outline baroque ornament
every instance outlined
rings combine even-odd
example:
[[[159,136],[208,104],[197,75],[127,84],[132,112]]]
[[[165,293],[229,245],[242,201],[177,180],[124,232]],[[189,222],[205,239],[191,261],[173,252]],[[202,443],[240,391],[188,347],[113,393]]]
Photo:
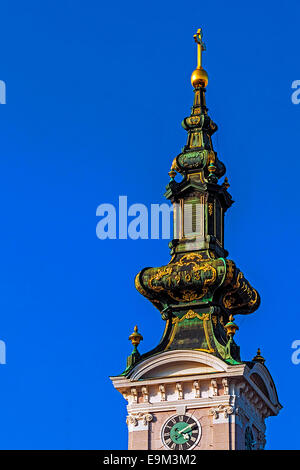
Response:
[[[163,266],[143,269],[136,277],[135,284],[138,291],[155,305],[166,324],[162,339],[154,349],[140,356],[139,361],[168,349],[194,349],[214,354],[231,364],[240,363],[239,349],[232,335],[227,334],[226,327],[230,322],[229,315],[248,314],[253,312],[259,307],[260,299],[258,294],[232,260],[227,259],[228,253],[224,246],[224,230],[225,214],[234,202],[228,191],[229,185],[228,180],[221,181],[226,172],[226,168],[213,146],[213,136],[219,128],[208,113],[206,102],[206,86],[208,82],[208,75],[202,66],[201,59],[204,46],[201,29],[194,37],[197,44],[198,64],[192,75],[191,81],[194,87],[194,100],[190,115],[183,119],[182,124],[187,133],[186,144],[178,155],[173,158],[169,174],[170,180],[166,187],[165,197],[174,205],[174,225],[176,234],[170,243],[171,259],[169,263]],[[137,363],[132,360],[125,373]]]
[[[135,414],[131,414],[127,416],[126,421],[127,425],[132,424],[133,426],[137,426],[139,421],[142,421],[143,425],[146,425],[153,420],[153,415],[150,413],[137,413]]]
[[[209,415],[215,416],[213,417],[216,419],[218,419],[220,414],[222,413],[224,414],[224,418],[227,419],[229,415],[233,414],[234,412],[234,408],[231,406],[220,405],[217,407],[211,408],[209,411]]]
[[[169,243],[170,261],[162,266],[144,268],[136,276],[135,285],[138,291],[157,308],[164,323],[164,330],[158,345],[141,355],[138,349],[142,336],[136,327],[130,336],[134,349],[127,359],[127,367],[123,373],[111,379],[128,401],[129,446],[140,449],[142,444],[151,449],[187,450],[207,448],[224,448],[229,449],[264,448],[265,417],[279,413],[280,407],[272,379],[264,364],[265,360],[259,350],[251,361],[241,361],[239,347],[235,341],[238,336],[238,315],[252,314],[260,305],[260,296],[233,261],[229,258],[224,243],[224,228],[226,212],[234,202],[228,190],[229,186],[225,166],[214,148],[213,137],[218,128],[208,113],[206,102],[206,87],[208,83],[208,76],[202,65],[202,52],[205,48],[201,29],[193,36],[197,44],[197,66],[192,74],[191,81],[194,88],[194,99],[190,114],[183,119],[182,125],[187,133],[186,143],[179,154],[173,158],[165,194],[166,199],[174,205],[173,215],[174,237]],[[219,432],[211,432],[201,419],[208,414],[215,418],[208,420],[214,429],[222,428],[224,439],[219,439]],[[156,412],[153,425],[147,426],[154,418],[148,411]],[[234,439],[234,435],[243,432],[242,438]],[[142,439],[140,434],[138,430],[144,430]]]

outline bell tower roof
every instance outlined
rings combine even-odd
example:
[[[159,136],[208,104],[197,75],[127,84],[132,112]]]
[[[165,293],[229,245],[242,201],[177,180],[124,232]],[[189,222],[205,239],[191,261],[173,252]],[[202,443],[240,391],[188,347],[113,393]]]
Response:
[[[234,334],[239,328],[233,321],[233,315],[253,313],[261,303],[259,295],[232,260],[227,259],[228,253],[224,246],[224,215],[233,202],[228,190],[229,184],[227,178],[222,183],[218,182],[225,174],[226,169],[214,149],[212,137],[217,130],[217,126],[208,114],[205,98],[206,86],[208,82],[207,75],[202,66],[202,52],[206,49],[201,28],[194,36],[197,47],[198,64],[192,75],[192,84],[194,88],[194,99],[191,114],[183,120],[182,125],[187,132],[187,141],[181,153],[177,155],[173,161],[169,175],[171,179],[167,186],[165,195],[174,206],[174,238],[169,244],[172,257],[168,265],[155,268],[145,268],[136,277],[135,284],[138,291],[152,302],[166,322],[165,332],[159,345],[151,351],[141,356],[140,360],[162,351],[182,349],[195,349],[215,355],[232,364],[240,362],[239,347],[235,344]],[[182,180],[178,181],[174,177],[178,173]]]
[[[190,115],[183,119],[182,126],[187,132],[187,141],[180,153],[173,160],[164,196],[173,204],[173,239],[169,244],[171,259],[165,266],[143,268],[135,278],[135,288],[157,308],[164,323],[164,330],[160,342],[148,352],[141,353],[136,349],[143,338],[136,328],[130,336],[134,349],[127,359],[127,366],[123,373],[110,379],[128,402],[129,449],[207,450],[212,449],[263,449],[265,444],[265,418],[276,415],[281,408],[274,384],[260,351],[248,362],[241,359],[240,348],[236,342],[239,335],[239,316],[251,314],[257,310],[260,304],[260,296],[234,261],[228,258],[229,253],[225,248],[224,234],[225,214],[234,201],[228,191],[229,185],[225,168],[213,146],[213,136],[218,128],[209,115],[205,97],[208,76],[202,65],[202,53],[206,50],[201,27],[194,36],[197,49],[197,66],[192,74],[191,81],[194,88],[194,100]]]

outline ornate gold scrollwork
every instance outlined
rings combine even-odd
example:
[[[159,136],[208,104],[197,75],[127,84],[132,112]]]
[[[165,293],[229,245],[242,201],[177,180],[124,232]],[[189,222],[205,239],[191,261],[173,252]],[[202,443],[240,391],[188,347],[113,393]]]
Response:
[[[189,125],[196,125],[200,123],[200,117],[198,116],[191,116],[187,118],[186,121]]]
[[[166,276],[170,276],[170,275],[172,272],[173,268],[171,267],[166,266],[158,270],[158,272],[152,276],[149,280],[149,285],[151,289],[158,292],[164,290],[165,290],[165,288],[161,286],[152,284],[153,280],[159,281],[162,277]]]
[[[238,308],[242,307],[247,306],[251,307],[256,304],[258,298],[258,294],[256,290],[246,281],[242,272],[239,272],[237,279],[233,287],[233,289],[226,294],[223,299],[223,304],[225,308],[230,310],[234,308]],[[248,298],[248,300],[239,303],[235,303],[237,298],[233,295],[239,290],[240,295],[246,295]]]
[[[141,284],[139,279],[140,273],[138,273],[135,278],[135,288],[143,295],[147,297],[148,295],[148,294]]]
[[[159,311],[161,310],[160,307],[161,304],[159,300],[153,298],[144,288],[141,284],[139,276],[140,276],[140,273],[138,273],[135,278],[135,287],[141,294],[149,299],[152,303]]]
[[[200,281],[201,279],[201,273],[210,273],[210,276],[203,280],[203,285],[200,292],[193,289],[184,288],[178,295],[168,289],[168,295],[175,300],[180,301],[188,301],[199,300],[205,296],[208,292],[208,286],[214,284],[217,277],[217,271],[214,267],[207,263],[203,263],[206,259],[200,254],[192,253],[183,256],[180,260],[172,265],[170,265],[160,268],[155,274],[151,276],[148,282],[150,288],[156,292],[160,292],[166,290],[165,286],[155,284],[155,281],[159,281],[165,276],[165,282],[170,288],[173,284],[174,288],[179,286],[181,280],[188,284],[193,282],[193,279]],[[179,267],[184,267],[192,265],[192,270],[178,270]],[[203,264],[199,265],[200,260]]]
[[[208,166],[210,164],[214,164],[216,160],[216,157],[214,152],[212,151],[210,151],[208,157],[207,162]]]
[[[225,285],[229,284],[232,280],[234,275],[235,268],[235,264],[234,262],[230,260],[226,260],[226,268],[227,268],[225,281]]]

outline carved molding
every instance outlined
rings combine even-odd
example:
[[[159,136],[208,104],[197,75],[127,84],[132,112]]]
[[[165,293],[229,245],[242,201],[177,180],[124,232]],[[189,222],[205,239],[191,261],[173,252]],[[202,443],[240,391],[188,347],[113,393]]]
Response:
[[[244,406],[251,410],[251,414],[256,416],[259,421],[264,419],[271,415],[270,411],[266,405],[253,389],[246,383],[242,383],[237,386],[239,386],[239,394],[241,398],[242,398],[244,402]]]
[[[134,403],[137,403],[138,401],[138,399],[137,388],[131,388],[131,395]]]
[[[200,388],[199,381],[194,381],[193,383],[193,387],[195,395],[195,398],[200,398]]]
[[[142,391],[143,399],[144,402],[147,403],[149,402],[149,396],[148,387],[144,386],[143,386],[141,390]]]
[[[220,405],[217,407],[211,408],[209,411],[209,415],[215,416],[213,417],[218,420],[220,413],[224,413],[224,418],[228,418],[228,416],[234,413],[234,408],[231,406]]]
[[[183,398],[183,391],[181,383],[176,383],[176,388],[178,396],[178,400],[184,399]]]
[[[126,421],[127,425],[131,424],[135,426],[137,426],[139,421],[142,420],[143,424],[146,425],[153,420],[153,415],[150,413],[138,413],[136,414],[131,414],[127,416]]]
[[[160,400],[162,401],[166,401],[166,395],[165,386],[163,385],[159,385]]]
[[[211,379],[211,384],[213,396],[217,396],[218,394],[218,392],[217,381],[213,379],[212,381]]]
[[[224,395],[229,395],[229,385],[228,380],[227,378],[223,378],[222,381],[222,383],[224,391]]]

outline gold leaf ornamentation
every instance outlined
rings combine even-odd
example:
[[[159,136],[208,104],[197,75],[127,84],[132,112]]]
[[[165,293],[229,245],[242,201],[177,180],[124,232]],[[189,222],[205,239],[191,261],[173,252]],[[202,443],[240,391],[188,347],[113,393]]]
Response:
[[[194,253],[190,253],[181,257],[177,262],[161,268],[150,277],[148,282],[149,288],[156,292],[167,291],[167,294],[173,299],[177,301],[184,301],[189,302],[202,299],[208,292],[208,286],[212,285],[215,283],[217,276],[217,270],[205,260],[208,261],[202,254]],[[203,284],[199,290],[194,288],[188,288],[187,284],[193,284],[193,280],[200,281],[202,273],[210,274],[203,280]],[[172,286],[177,292],[180,288],[180,281],[184,281],[183,290],[175,293],[172,290]],[[164,277],[164,285],[159,284],[158,281],[161,281]],[[179,270],[180,267],[186,268],[191,265],[191,269],[183,269]]]

